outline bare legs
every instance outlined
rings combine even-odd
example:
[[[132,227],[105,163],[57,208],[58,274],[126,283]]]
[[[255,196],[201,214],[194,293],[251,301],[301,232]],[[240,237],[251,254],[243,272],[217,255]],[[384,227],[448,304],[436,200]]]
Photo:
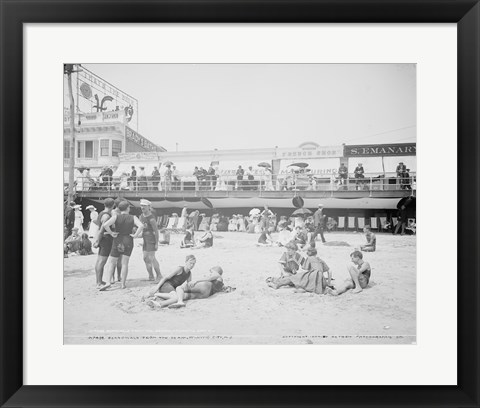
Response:
[[[124,289],[126,288],[126,281],[128,274],[128,265],[130,256],[124,255],[120,256],[122,257],[117,257],[109,256],[106,265],[107,269],[106,284],[99,289],[102,291],[108,289],[112,284],[114,278],[115,266],[118,270],[118,276],[120,280],[120,271],[122,272],[121,277],[121,288]],[[117,266],[120,261],[121,263],[121,269]]]
[[[160,271],[160,267],[158,261],[155,256],[155,252],[153,251],[144,251],[143,253],[143,257],[147,270],[149,278],[149,280],[153,280],[155,279],[153,273],[154,269],[155,270],[156,280],[160,280],[162,276]]]
[[[347,266],[351,279],[347,279],[342,286],[337,287],[337,289],[333,290],[327,287],[327,293],[334,295],[339,295],[351,289],[352,289],[352,293],[356,293],[363,292],[359,280],[359,276],[360,274],[358,270],[355,265],[349,263]]]
[[[95,263],[96,281],[97,287],[99,287],[105,284],[102,279],[103,278],[104,268],[108,258],[108,256],[100,256],[100,254],[97,258],[96,265]]]

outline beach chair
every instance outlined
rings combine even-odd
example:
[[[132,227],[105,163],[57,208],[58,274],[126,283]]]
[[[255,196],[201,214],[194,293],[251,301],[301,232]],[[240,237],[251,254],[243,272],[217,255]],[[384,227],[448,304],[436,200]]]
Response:
[[[203,217],[198,230],[200,231],[204,231],[206,230],[206,226],[209,225],[211,217]]]
[[[370,223],[371,229],[375,229],[379,230],[377,222],[377,217],[371,217],[370,219]]]
[[[164,228],[168,225],[169,219],[168,215],[166,214],[163,215],[162,223],[161,227]]]
[[[168,223],[166,227],[168,229],[173,229],[175,224],[176,224],[177,218],[175,217],[171,217],[168,219]]]
[[[391,225],[387,222],[387,218],[385,217],[380,217],[380,220],[381,230],[388,230],[390,226]]]
[[[406,229],[412,231],[412,232],[415,236],[416,232],[416,219],[413,218],[409,218],[408,220]]]
[[[185,229],[185,225],[186,219],[185,217],[180,217],[178,220],[178,222],[175,228],[178,230],[182,230]]]
[[[358,217],[357,220],[358,225],[358,229],[363,230],[363,229],[365,225],[365,218],[363,217]]]
[[[348,219],[348,229],[356,229],[355,224],[355,217],[349,216]]]
[[[340,229],[346,230],[345,229],[345,217],[338,217],[338,224],[337,228]]]

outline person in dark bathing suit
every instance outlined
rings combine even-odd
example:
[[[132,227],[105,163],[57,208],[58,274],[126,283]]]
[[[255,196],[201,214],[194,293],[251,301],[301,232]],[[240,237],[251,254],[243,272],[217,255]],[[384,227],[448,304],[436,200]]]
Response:
[[[129,214],[130,206],[128,202],[123,201],[117,206],[121,214],[113,213],[111,218],[104,224],[105,231],[114,237],[111,251],[107,263],[107,283],[98,289],[103,292],[110,287],[115,267],[119,256],[122,255],[122,277],[121,288],[126,289],[126,281],[128,274],[128,264],[133,248],[134,239],[141,235],[143,230],[144,226],[137,217]],[[111,231],[110,226],[115,224],[115,232]],[[138,227],[136,233],[132,234],[134,226]]]
[[[165,300],[157,305],[163,307],[176,308],[180,308],[185,306],[184,300],[205,299],[215,294],[216,293],[224,291],[223,274],[223,270],[220,266],[216,266],[210,269],[210,275],[207,279],[194,282],[185,282],[184,284],[177,287],[175,292],[171,292],[167,294],[163,293],[158,293],[154,296]]]
[[[157,297],[162,297],[157,294],[169,294],[173,292],[174,295],[177,288],[187,282],[187,283],[191,281],[191,272],[195,265],[196,261],[195,255],[191,255],[187,255],[184,266],[180,266],[176,268],[169,274],[162,278],[148,293],[146,298]],[[163,302],[157,305],[164,307],[176,302],[176,299],[174,302],[169,302],[166,306]]]
[[[159,233],[157,223],[151,209],[151,202],[142,198],[140,201],[140,206],[143,214],[140,217],[140,221],[144,225],[143,234],[143,258],[148,272],[149,280],[154,280],[153,270],[155,272],[157,281],[160,281],[161,275],[159,263],[155,256],[158,249]]]
[[[363,260],[363,253],[359,251],[355,251],[350,255],[352,264],[348,264],[347,267],[351,278],[346,280],[343,286],[335,288],[337,290],[333,290],[327,287],[325,292],[333,295],[339,295],[351,289],[352,289],[352,293],[359,293],[368,286],[369,281],[371,274],[371,267],[369,263]]]

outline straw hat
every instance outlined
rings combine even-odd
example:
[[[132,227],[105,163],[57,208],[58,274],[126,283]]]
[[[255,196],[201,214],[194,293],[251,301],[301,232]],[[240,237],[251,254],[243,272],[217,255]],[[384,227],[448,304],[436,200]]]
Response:
[[[140,199],[140,206],[151,206],[152,203],[148,200],[144,199]]]
[[[87,211],[89,209],[94,209],[95,211],[95,207],[92,205],[90,205],[86,207]]]

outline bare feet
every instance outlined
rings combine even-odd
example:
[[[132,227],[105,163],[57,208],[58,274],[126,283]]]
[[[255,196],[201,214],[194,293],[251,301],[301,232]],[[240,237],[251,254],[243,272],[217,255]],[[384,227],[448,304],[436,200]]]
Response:
[[[107,283],[109,284],[106,284],[100,287],[99,290],[100,291],[105,291],[113,285],[111,283]]]
[[[329,288],[331,287],[326,287],[325,290],[325,294],[333,295],[334,296],[338,296],[338,292],[336,290]]]
[[[173,304],[172,304],[167,307],[173,309],[182,308],[186,306],[185,303],[181,302]]]
[[[359,293],[363,291],[363,289],[358,287],[354,289],[353,288],[352,293]]]
[[[124,284],[122,284],[121,287],[121,289],[126,289],[126,285]]]
[[[305,290],[301,288],[298,288],[294,290],[294,293],[306,293],[306,290]]]

